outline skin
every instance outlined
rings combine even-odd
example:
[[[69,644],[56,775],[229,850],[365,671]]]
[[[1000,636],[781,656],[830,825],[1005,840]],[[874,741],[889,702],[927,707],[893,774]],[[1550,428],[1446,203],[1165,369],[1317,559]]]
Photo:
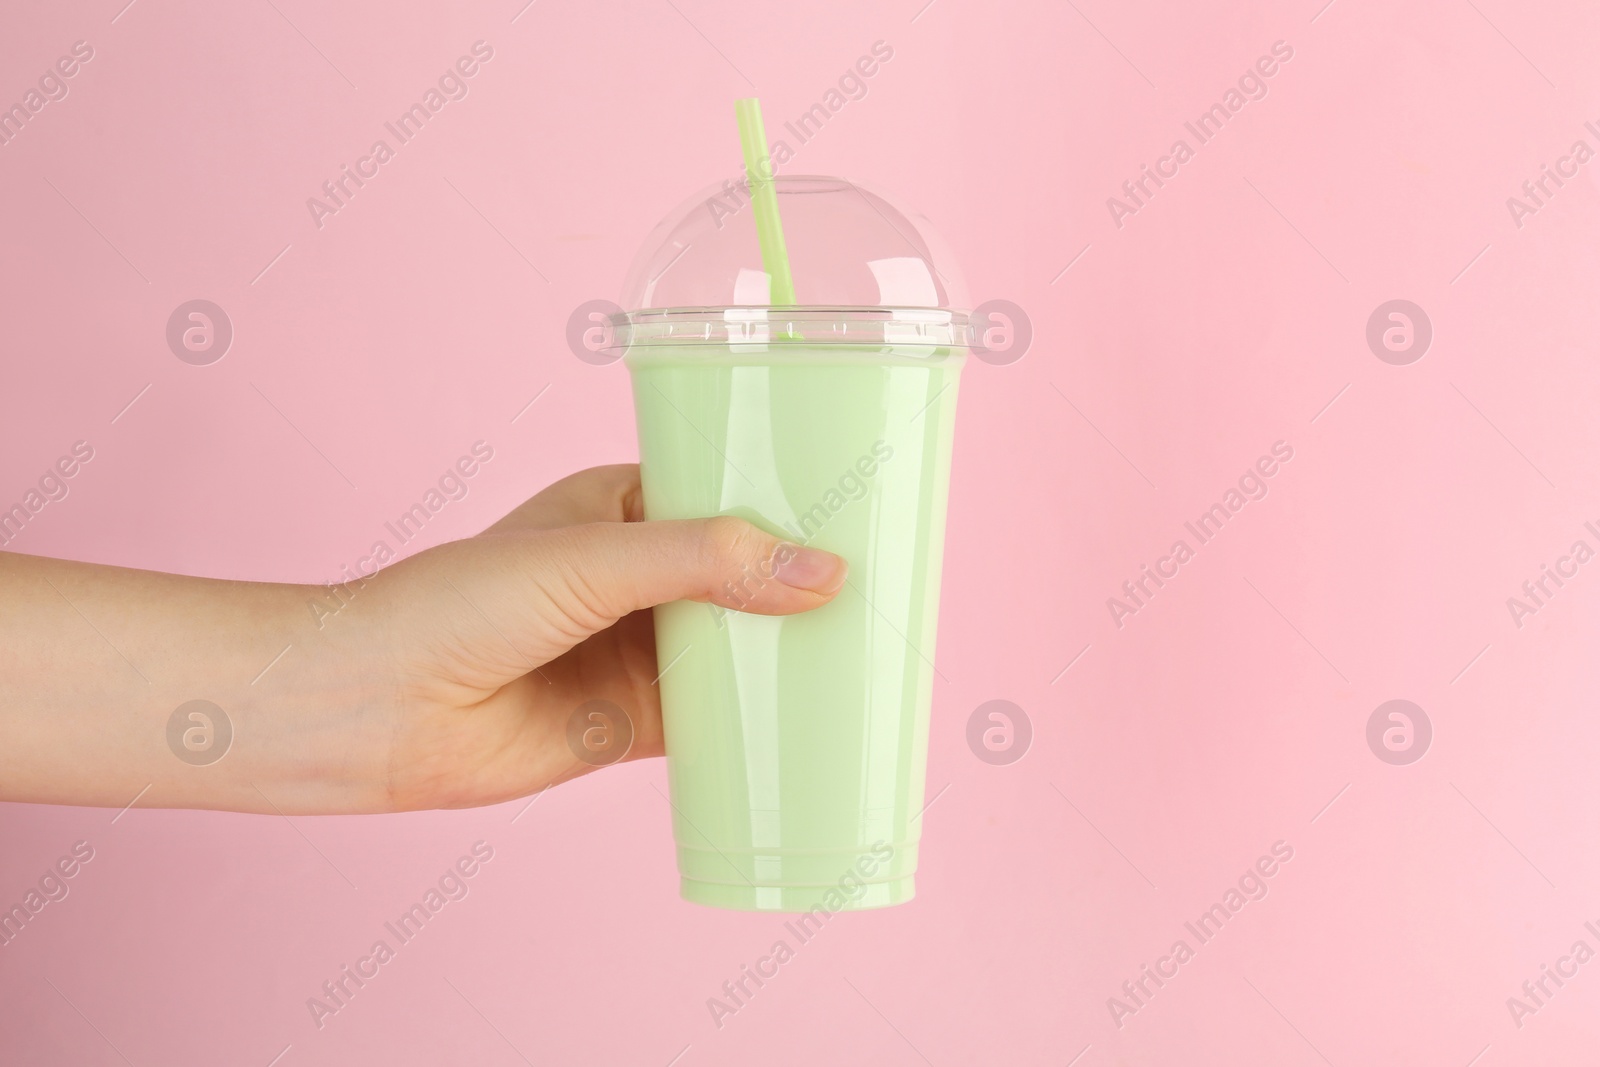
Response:
[[[784,543],[732,516],[681,522],[644,522],[636,465],[588,469],[554,484],[477,536],[425,550],[347,588],[347,606],[319,619],[308,605],[329,602],[321,586],[222,581],[0,553],[0,800],[123,807],[141,793],[138,805],[295,814],[369,813],[485,805],[528,795],[597,769],[576,758],[567,741],[568,721],[585,701],[606,700],[623,709],[634,729],[628,759],[664,755],[651,606],[684,598],[774,616],[806,611],[827,603],[845,583],[846,563],[832,554]],[[234,731],[226,756],[204,767],[185,763],[168,746],[168,721],[179,706],[199,698],[223,708]]]

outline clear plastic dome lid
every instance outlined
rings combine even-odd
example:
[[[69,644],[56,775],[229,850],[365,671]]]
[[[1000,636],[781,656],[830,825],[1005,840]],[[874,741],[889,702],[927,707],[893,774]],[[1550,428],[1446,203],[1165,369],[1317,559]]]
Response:
[[[880,341],[965,347],[968,333],[965,284],[945,243],[925,217],[897,207],[878,194],[842,178],[786,175],[773,178],[796,300],[795,305],[771,306],[771,278],[765,267],[748,187],[732,180],[700,191],[668,215],[647,238],[624,280],[617,326],[626,344],[646,344],[752,340],[851,343]]]

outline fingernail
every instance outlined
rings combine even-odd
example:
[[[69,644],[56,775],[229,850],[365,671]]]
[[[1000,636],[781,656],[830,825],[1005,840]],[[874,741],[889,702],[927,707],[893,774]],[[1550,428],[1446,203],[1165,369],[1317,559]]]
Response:
[[[830,595],[838,591],[844,584],[848,570],[845,560],[834,554],[785,542],[779,545],[774,555],[776,566],[774,576],[785,585],[810,591],[823,595]]]

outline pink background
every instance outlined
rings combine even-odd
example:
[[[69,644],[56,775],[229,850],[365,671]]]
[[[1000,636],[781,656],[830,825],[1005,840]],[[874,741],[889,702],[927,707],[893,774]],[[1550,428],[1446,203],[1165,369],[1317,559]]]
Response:
[[[1600,923],[1596,688],[1600,564],[1590,563],[1519,630],[1504,602],[1599,520],[1595,234],[1600,215],[1592,162],[1518,228],[1505,203],[1600,119],[1593,5],[1476,0],[1157,4],[736,4],[714,0],[423,5],[101,0],[86,5],[12,5],[0,18],[0,101],[12,102],[79,39],[95,56],[0,154],[4,380],[0,401],[0,501],[9,506],[77,439],[96,457],[10,547],[19,551],[216,576],[334,580],[477,439],[497,456],[426,531],[426,544],[474,532],[561,474],[636,455],[625,369],[577,360],[563,338],[571,309],[616,292],[637,243],[690,191],[738,171],[731,100],[759,92],[771,125],[805,111],[878,39],[895,54],[789,168],[853,176],[927,212],[959,253],[975,301],[1006,298],[1027,309],[1035,339],[1020,362],[968,367],[958,433],[922,868],[914,904],[837,918],[718,1030],[705,1002],[784,934],[781,917],[706,911],[678,901],[661,762],[634,763],[558,788],[534,806],[375,818],[282,818],[165,811],[1,807],[0,903],[11,904],[80,838],[96,857],[0,958],[0,1060],[33,1064],[635,1063],[1375,1064],[1569,1064],[1600,1050],[1600,962],[1591,962],[1518,1028],[1505,1001]],[[480,838],[496,850],[470,889],[319,1031],[305,1001]],[[304,203],[480,38],[495,57],[342,211],[316,228]],[[1245,509],[1120,630],[1105,603],[1279,439],[1295,453]],[[1135,215],[1114,226],[1105,202],[1176,139],[1279,39],[1294,58]],[[1106,1004],[1280,839],[1295,856],[1120,1029]],[[234,323],[232,350],[210,367],[180,363],[163,339],[168,314],[193,297],[217,301]],[[991,698],[1017,702],[1035,729],[1025,759],[991,767],[966,747],[967,716]],[[1394,697],[1420,704],[1435,730],[1424,759],[1394,767],[1367,748],[1368,715]],[[1391,298],[1417,302],[1435,330],[1421,361],[1393,367],[1366,346],[1367,317]]]

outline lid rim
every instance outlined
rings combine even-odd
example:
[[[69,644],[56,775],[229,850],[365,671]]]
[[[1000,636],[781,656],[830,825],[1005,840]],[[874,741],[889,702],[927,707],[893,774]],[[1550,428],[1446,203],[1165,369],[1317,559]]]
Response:
[[[729,304],[646,308],[618,311],[608,316],[615,321],[627,321],[648,317],[657,319],[669,317],[691,318],[723,315],[726,311],[767,312],[768,318],[836,316],[861,316],[878,318],[898,316],[921,318],[940,316],[970,318],[971,309],[928,306],[817,304],[776,305],[763,304]]]
[[[617,348],[710,344],[823,347],[843,345],[965,349],[973,345],[973,325],[970,312],[958,308],[801,305],[730,305],[726,306],[650,309],[617,312],[609,317]]]

